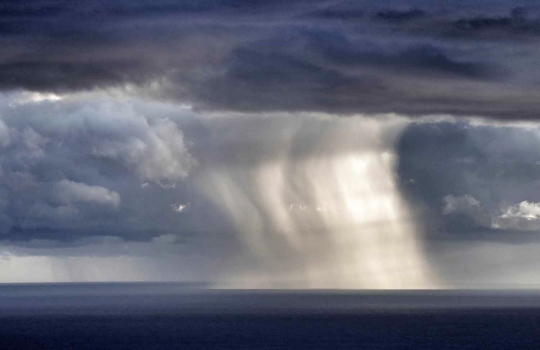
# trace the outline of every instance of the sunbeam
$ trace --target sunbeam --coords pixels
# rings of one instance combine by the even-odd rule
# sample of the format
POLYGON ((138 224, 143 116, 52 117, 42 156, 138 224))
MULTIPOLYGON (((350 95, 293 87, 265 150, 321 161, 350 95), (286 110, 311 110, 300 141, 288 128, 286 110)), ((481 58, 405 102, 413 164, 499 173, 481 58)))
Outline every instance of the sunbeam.
MULTIPOLYGON (((275 157, 253 162, 248 166, 233 164, 211 168, 200 181, 200 187, 231 221, 237 231, 240 242, 254 262, 237 264, 232 275, 224 277, 224 284, 252 288, 369 288, 376 289, 433 287, 434 282, 430 274, 418 241, 418 229, 396 186, 394 166, 395 159, 390 142, 382 141, 385 128, 396 128, 395 123, 356 118, 314 125, 324 128, 311 134, 313 147, 301 155, 294 151, 295 140, 306 135, 294 134, 294 123, 282 122, 282 132, 272 131, 274 135, 290 135, 286 139, 277 137, 273 142, 278 145, 275 157)), ((246 153, 239 156, 246 158, 255 155, 246 153)))

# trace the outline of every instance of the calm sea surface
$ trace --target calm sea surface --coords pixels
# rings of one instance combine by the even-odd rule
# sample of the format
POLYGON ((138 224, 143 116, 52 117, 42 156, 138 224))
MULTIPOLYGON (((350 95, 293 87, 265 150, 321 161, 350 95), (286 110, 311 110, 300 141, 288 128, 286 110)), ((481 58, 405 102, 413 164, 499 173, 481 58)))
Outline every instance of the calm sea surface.
POLYGON ((258 291, 208 290, 196 285, 174 284, 66 284, 62 285, 0 285, 0 349, 314 349, 540 349, 540 294, 535 292, 453 291, 352 292, 318 291, 258 291))

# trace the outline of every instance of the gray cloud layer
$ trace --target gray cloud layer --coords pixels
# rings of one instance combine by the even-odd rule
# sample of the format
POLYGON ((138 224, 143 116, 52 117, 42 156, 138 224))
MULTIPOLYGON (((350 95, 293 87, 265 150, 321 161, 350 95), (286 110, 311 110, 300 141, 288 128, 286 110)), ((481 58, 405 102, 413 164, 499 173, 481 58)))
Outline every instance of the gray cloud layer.
MULTIPOLYGON (((149 239, 154 236, 179 231, 178 217, 170 208, 170 204, 184 200, 182 191, 171 193, 172 188, 182 185, 182 181, 197 164, 189 152, 184 135, 175 122, 149 103, 145 106, 153 111, 149 114, 134 101, 121 101, 108 98, 83 98, 59 102, 44 102, 4 103, 0 108, 0 185, 1 201, 0 230, 2 238, 10 240, 47 239, 75 240, 87 235, 121 236, 133 239, 149 239)), ((182 114, 182 109, 177 108, 172 117, 182 114)))
POLYGON ((147 93, 166 99, 174 99, 212 110, 277 111, 326 111, 336 113, 374 112, 396 112, 410 114, 446 113, 507 118, 536 118, 539 109, 538 76, 535 66, 539 54, 536 43, 540 34, 538 8, 527 2, 498 1, 488 5, 483 2, 455 2, 443 8, 434 1, 399 2, 353 4, 342 1, 245 2, 208 0, 197 2, 142 1, 88 2, 80 6, 67 6, 60 1, 33 1, 27 2, 5 2, 0 10, 0 43, 6 48, 0 55, 0 88, 63 92, 135 84, 143 87, 147 93))
POLYGON ((434 122, 411 124, 402 136, 398 149, 400 163, 398 171, 403 190, 409 195, 412 202, 420 205, 424 211, 424 221, 433 226, 429 231, 434 235, 442 234, 465 239, 476 239, 488 232, 492 233, 482 238, 508 240, 516 242, 533 237, 526 231, 535 231, 540 225, 537 206, 540 201, 538 176, 540 169, 540 133, 538 127, 480 124, 465 122, 434 122))

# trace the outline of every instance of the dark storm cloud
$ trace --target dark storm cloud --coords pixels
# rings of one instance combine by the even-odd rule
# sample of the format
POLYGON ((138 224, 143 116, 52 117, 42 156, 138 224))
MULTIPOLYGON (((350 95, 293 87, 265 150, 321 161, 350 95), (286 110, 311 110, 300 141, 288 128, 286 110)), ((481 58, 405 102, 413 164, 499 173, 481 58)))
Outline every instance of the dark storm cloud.
POLYGON ((106 62, 51 62, 47 63, 27 61, 29 62, 18 61, 0 64, 0 88, 12 88, 24 80, 24 88, 36 91, 46 91, 53 87, 55 91, 81 90, 91 87, 98 88, 102 88, 123 83, 143 83, 146 79, 151 78, 144 71, 145 66, 139 62, 127 60, 110 61, 106 62))
POLYGON ((494 125, 476 125, 468 123, 437 122, 413 124, 404 132, 398 145, 399 164, 398 173, 402 187, 412 203, 419 204, 426 223, 432 227, 431 234, 450 233, 454 236, 466 239, 492 239, 513 240, 508 234, 517 242, 532 238, 526 233, 516 235, 515 231, 535 231, 539 229, 540 176, 540 134, 538 128, 494 125))
POLYGON ((477 79, 481 80, 498 77, 495 71, 490 72, 488 65, 480 62, 460 61, 450 58, 444 50, 433 45, 425 44, 397 45, 397 49, 389 45, 384 46, 376 42, 353 42, 344 35, 337 31, 311 30, 303 33, 308 37, 308 43, 322 54, 327 64, 338 64, 350 67, 361 67, 380 70, 386 73, 399 73, 405 70, 411 73, 436 76, 440 78, 449 77, 457 77, 477 79))
POLYGON ((0 88, 5 90, 18 89, 47 92, 65 92, 116 87, 131 84, 142 86, 159 82, 151 96, 180 101, 210 110, 288 111, 325 111, 334 113, 393 112, 415 115, 437 113, 470 114, 504 118, 536 118, 539 108, 540 94, 537 89, 540 78, 535 72, 535 63, 539 54, 534 42, 520 40, 535 37, 539 21, 536 8, 526 3, 499 2, 489 5, 482 2, 454 3, 441 10, 439 4, 431 1, 415 1, 406 6, 398 1, 379 3, 272 1, 141 1, 86 2, 77 6, 58 1, 33 0, 28 2, 4 2, 0 9, 0 43, 5 48, 0 55, 0 88), (479 39, 472 43, 468 37, 479 39))
POLYGON ((484 14, 480 12, 462 13, 458 16, 447 13, 427 12, 420 9, 402 10, 389 10, 374 12, 371 17, 374 21, 392 25, 396 28, 413 34, 439 36, 452 38, 475 39, 490 39, 494 40, 505 39, 519 39, 533 38, 540 35, 540 21, 536 17, 538 13, 529 14, 527 7, 516 7, 508 9, 506 13, 494 14, 484 14))
POLYGON ((194 96, 207 108, 217 107, 218 108, 249 111, 267 110, 271 111, 282 110, 289 111, 305 110, 307 105, 312 110, 326 111, 338 108, 340 103, 349 98, 349 94, 354 93, 360 95, 371 95, 371 91, 377 90, 382 88, 374 78, 354 78, 346 76, 338 70, 312 63, 303 61, 293 56, 277 52, 259 52, 247 49, 242 49, 234 52, 232 57, 227 66, 225 75, 205 82, 194 92, 194 96))
POLYGON ((224 71, 217 77, 202 82, 196 89, 192 89, 192 98, 204 107, 254 111, 265 110, 281 111, 304 110, 351 113, 358 112, 388 112, 425 113, 426 104, 436 112, 453 110, 459 114, 460 107, 451 107, 453 96, 449 96, 444 105, 432 106, 422 95, 425 91, 410 91, 415 87, 406 85, 415 83, 422 90, 427 90, 433 83, 458 84, 473 81, 485 83, 502 79, 506 73, 495 65, 479 62, 451 58, 442 48, 426 44, 382 44, 370 39, 351 40, 338 30, 314 29, 296 29, 233 50, 224 64, 224 71))
POLYGON ((424 18, 426 16, 426 12, 422 10, 418 9, 412 9, 408 10, 386 10, 378 11, 372 14, 373 19, 387 22, 396 23, 400 23, 407 22, 424 18))

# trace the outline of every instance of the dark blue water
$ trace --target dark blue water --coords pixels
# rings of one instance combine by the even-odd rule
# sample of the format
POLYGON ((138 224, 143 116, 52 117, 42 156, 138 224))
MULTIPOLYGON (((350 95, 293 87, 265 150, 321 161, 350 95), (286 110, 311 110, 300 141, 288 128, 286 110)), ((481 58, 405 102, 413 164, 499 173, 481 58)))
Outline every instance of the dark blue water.
POLYGON ((464 310, 449 312, 440 310, 436 312, 408 313, 403 312, 359 313, 352 315, 338 315, 331 313, 313 315, 297 314, 265 315, 260 314, 222 315, 173 315, 159 316, 155 315, 89 316, 31 316, 2 318, 0 328, 0 345, 6 349, 255 349, 538 349, 540 345, 540 314, 537 310, 471 311, 464 310))
POLYGON ((0 349, 315 349, 540 349, 540 311, 537 294, 480 292, 395 292, 377 293, 327 292, 211 291, 154 285, 98 286, 57 286, 26 287, 22 286, 0 287, 0 349))

